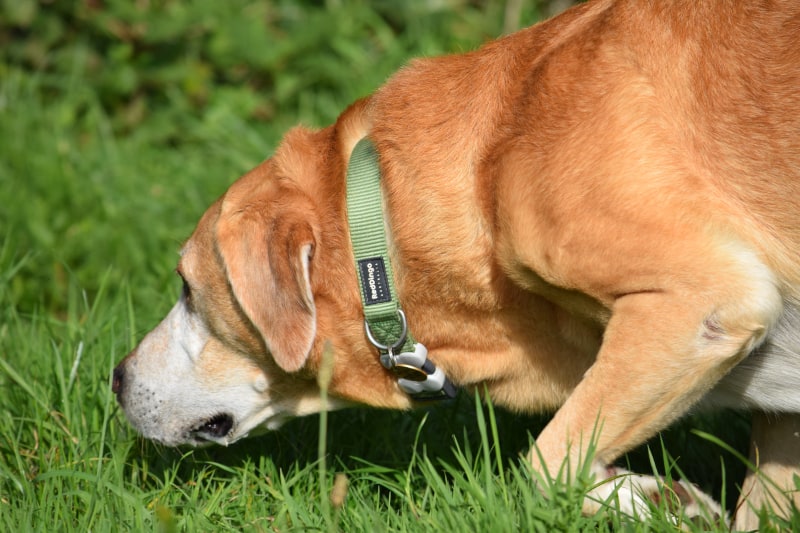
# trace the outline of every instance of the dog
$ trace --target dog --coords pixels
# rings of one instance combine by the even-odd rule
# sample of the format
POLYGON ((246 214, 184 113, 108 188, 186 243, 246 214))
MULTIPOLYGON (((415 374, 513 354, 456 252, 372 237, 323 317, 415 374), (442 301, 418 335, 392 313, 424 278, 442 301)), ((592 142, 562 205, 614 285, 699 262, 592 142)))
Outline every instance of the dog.
MULTIPOLYGON (((755 527, 761 506, 786 514, 799 500, 791 477, 800 472, 800 36, 800 4, 793 2, 680 1, 658 2, 601 0, 576 6, 558 16, 467 53, 412 61, 370 96, 353 103, 329 128, 289 130, 273 156, 239 179, 208 209, 182 249, 178 269, 184 292, 167 316, 114 370, 112 387, 131 424, 146 437, 168 445, 234 442, 258 427, 275 428, 288 418, 358 404, 405 410, 421 402, 413 383, 423 384, 422 397, 444 395, 448 385, 487 392, 495 404, 519 412, 555 411, 529 456, 536 472, 558 476, 564 463, 580 464, 591 450, 591 469, 600 484, 587 497, 587 512, 614 496, 621 507, 643 516, 654 478, 632 475, 608 465, 689 411, 705 407, 730 407, 753 412, 752 469, 744 482, 736 526, 755 527), (348 188, 351 157, 366 138, 379 173, 378 230, 385 233, 387 260, 364 266, 350 237, 362 226, 349 218, 348 188), (363 298, 387 289, 392 279, 400 324, 416 339, 410 349, 374 340, 363 298), (329 404, 322 404, 317 376, 325 366, 325 352, 330 354, 329 404)), ((687 484, 673 489, 702 504, 714 504, 687 484)))

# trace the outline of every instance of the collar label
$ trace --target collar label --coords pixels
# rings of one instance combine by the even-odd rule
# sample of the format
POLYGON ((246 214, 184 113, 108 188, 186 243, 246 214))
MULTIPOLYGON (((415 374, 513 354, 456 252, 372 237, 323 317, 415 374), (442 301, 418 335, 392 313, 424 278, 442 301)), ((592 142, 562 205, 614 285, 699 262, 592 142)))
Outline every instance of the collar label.
POLYGON ((369 305, 387 302, 392 300, 387 280, 386 268, 382 257, 376 257, 359 260, 358 264, 365 305, 369 305))

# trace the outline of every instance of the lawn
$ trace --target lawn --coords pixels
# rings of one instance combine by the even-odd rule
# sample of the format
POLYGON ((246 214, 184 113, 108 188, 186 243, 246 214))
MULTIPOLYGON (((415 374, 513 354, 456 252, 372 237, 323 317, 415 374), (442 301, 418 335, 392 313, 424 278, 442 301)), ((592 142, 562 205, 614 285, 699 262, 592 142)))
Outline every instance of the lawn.
MULTIPOLYGON (((351 101, 370 92, 411 57, 468 50, 511 27, 533 23, 541 12, 526 7, 509 19, 503 2, 219 2, 213 0, 113 3, 56 3, 21 0, 0 6, 0 529, 7 531, 491 531, 660 530, 674 527, 663 516, 644 524, 609 513, 587 518, 580 514, 581 487, 534 490, 530 472, 519 458, 546 422, 545 417, 520 417, 494 408, 467 395, 413 414, 357 409, 292 421, 283 429, 226 448, 168 449, 140 439, 129 427, 110 392, 111 369, 170 308, 181 287, 173 271, 180 245, 206 207, 241 174, 270 155, 285 128, 295 123, 326 125, 351 101)), ((733 508, 742 463, 703 435, 708 432, 740 451, 746 450, 747 417, 732 413, 689 418, 625 459, 638 471, 681 472, 733 508)))

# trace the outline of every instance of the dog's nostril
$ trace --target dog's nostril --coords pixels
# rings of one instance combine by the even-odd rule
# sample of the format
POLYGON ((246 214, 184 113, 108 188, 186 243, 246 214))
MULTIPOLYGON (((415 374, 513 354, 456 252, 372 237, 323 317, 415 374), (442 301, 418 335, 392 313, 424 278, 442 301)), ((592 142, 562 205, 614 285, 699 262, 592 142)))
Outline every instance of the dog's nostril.
POLYGON ((112 392, 119 396, 122 391, 124 383, 124 376, 125 372, 123 367, 120 365, 115 368, 113 372, 112 388, 112 392))
POLYGON ((208 421, 200 428, 200 432, 204 433, 210 436, 217 437, 225 437, 230 431, 233 425, 233 418, 229 415, 225 414, 221 414, 214 417, 208 421))

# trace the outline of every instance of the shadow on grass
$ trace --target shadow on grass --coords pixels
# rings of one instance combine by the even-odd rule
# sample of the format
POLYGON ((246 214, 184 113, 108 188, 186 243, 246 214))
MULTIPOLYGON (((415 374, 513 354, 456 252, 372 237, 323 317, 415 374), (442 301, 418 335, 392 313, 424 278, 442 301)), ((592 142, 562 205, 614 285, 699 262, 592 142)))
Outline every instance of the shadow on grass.
MULTIPOLYGON (((358 408, 328 413, 327 463, 332 470, 355 470, 369 464, 389 469, 405 470, 413 459, 416 444, 418 453, 423 451, 437 462, 456 464, 455 440, 461 449, 479 450, 481 441, 473 398, 463 392, 456 399, 409 412, 358 408)), ((618 461, 635 472, 653 473, 651 457, 655 457, 655 466, 661 475, 675 464, 701 489, 717 499, 723 499, 727 509, 734 509, 745 468, 734 456, 695 434, 692 430, 699 430, 715 435, 741 453, 747 455, 749 428, 749 417, 733 412, 725 411, 686 418, 618 461)), ((176 483, 187 483, 212 468, 215 477, 221 480, 238 475, 235 471, 246 464, 261 465, 267 460, 277 472, 289 473, 309 468, 317 461, 319 416, 310 416, 289 421, 282 429, 247 438, 227 448, 216 446, 201 449, 167 448, 141 440, 133 449, 128 460, 138 463, 154 477, 163 480, 174 474, 176 483)), ((532 435, 538 435, 550 417, 517 415, 497 408, 496 421, 500 444, 500 456, 506 465, 517 462, 529 449, 532 435)))

